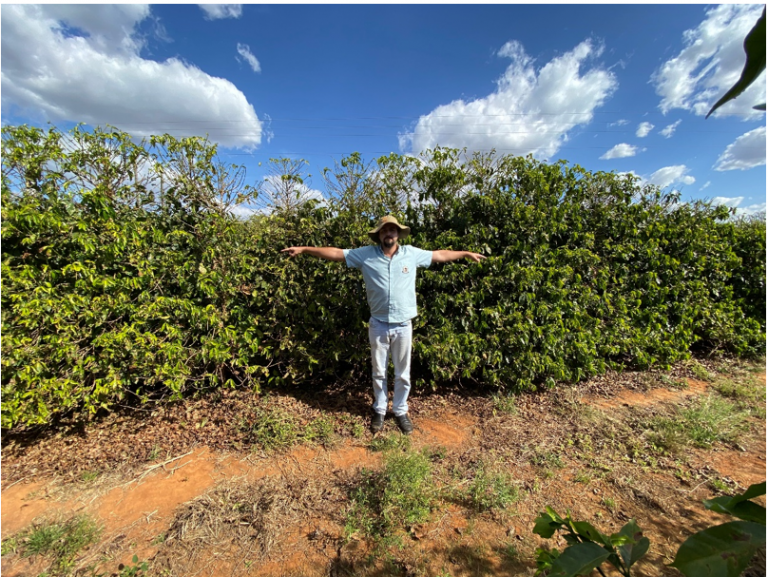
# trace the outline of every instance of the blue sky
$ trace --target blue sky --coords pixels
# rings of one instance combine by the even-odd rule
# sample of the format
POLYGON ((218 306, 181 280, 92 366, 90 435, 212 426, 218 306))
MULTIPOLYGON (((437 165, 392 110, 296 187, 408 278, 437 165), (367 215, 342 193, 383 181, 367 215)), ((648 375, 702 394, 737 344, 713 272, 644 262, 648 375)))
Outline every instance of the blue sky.
POLYGON ((0 14, 2 29, 2 123, 52 124, 64 130, 81 121, 91 126, 111 124, 138 137, 167 132, 176 136, 205 135, 218 144, 222 160, 245 165, 250 183, 263 182, 269 157, 305 158, 309 163, 310 189, 323 193, 321 170, 357 150, 367 161, 391 152, 412 154, 437 145, 527 155, 551 162, 563 159, 592 171, 633 172, 645 182, 681 191, 683 200, 705 199, 737 208, 739 214, 766 210, 766 117, 751 107, 766 100, 765 73, 749 90, 705 120, 706 112, 738 78, 744 62, 743 39, 760 15, 763 5, 583 5, 577 4, 407 5, 287 5, 3 5, 0 14))

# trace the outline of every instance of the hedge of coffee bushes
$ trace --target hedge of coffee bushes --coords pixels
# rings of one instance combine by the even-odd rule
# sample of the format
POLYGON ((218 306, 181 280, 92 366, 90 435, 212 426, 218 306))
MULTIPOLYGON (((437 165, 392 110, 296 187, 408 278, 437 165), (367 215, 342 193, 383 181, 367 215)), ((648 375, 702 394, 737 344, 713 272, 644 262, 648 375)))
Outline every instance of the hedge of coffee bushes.
MULTIPOLYGON (((418 271, 419 315, 414 321, 414 386, 438 387, 456 381, 515 391, 576 381, 612 369, 666 366, 699 351, 720 351, 747 357, 765 354, 765 220, 733 220, 727 208, 679 202, 677 195, 639 184, 632 176, 588 171, 562 161, 548 165, 531 158, 435 149, 414 158, 393 154, 367 163, 355 152, 323 172, 327 202, 284 203, 245 219, 233 216, 232 206, 264 199, 264 186, 246 186, 242 168, 220 162, 215 147, 200 138, 153 137, 137 143, 119 130, 44 130, 27 126, 3 126, 2 173, 2 428, 52 423, 61 415, 114 409, 117 405, 171 399, 217 387, 325 386, 342 379, 368 386, 367 306, 361 273, 344 265, 303 256, 291 260, 279 251, 291 245, 363 246, 378 215, 393 213, 413 228, 408 242, 425 249, 475 250, 489 257, 479 265, 460 260, 418 271)), ((307 191, 301 174, 291 173, 281 179, 290 194, 307 191)))

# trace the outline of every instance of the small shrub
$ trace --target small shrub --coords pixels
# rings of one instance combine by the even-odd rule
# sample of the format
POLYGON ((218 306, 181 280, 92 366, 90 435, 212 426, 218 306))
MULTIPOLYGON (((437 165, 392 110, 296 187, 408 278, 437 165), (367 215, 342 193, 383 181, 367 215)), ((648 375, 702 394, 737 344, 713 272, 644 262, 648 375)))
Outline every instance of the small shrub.
POLYGON ((391 452, 385 456, 384 470, 377 472, 363 470, 359 484, 350 493, 350 506, 346 515, 345 532, 349 536, 359 533, 385 543, 395 542, 398 538, 397 534, 413 524, 419 523, 427 519, 435 502, 435 491, 431 483, 431 467, 429 461, 423 454, 412 452, 403 453, 391 452))
POLYGON ((139 559, 137 555, 134 555, 132 559, 132 565, 126 566, 123 567, 117 577, 136 577, 140 575, 146 575, 148 568, 148 563, 144 561, 139 562, 139 559))

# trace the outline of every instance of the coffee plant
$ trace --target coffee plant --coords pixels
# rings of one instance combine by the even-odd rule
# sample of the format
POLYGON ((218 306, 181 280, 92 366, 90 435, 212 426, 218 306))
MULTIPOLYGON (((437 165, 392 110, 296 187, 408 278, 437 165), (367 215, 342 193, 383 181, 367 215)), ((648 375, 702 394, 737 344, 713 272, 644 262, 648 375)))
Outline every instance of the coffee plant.
MULTIPOLYGON (((765 548, 766 509, 751 499, 765 495, 765 482, 749 486, 745 492, 732 497, 723 496, 703 501, 707 509, 737 517, 739 521, 733 521, 706 528, 690 536, 680 547, 671 566, 676 568, 687 577, 739 577, 758 551, 765 548)), ((576 521, 568 514, 563 518, 549 506, 535 520, 534 533, 546 539, 553 537, 556 532, 561 532, 568 546, 562 552, 557 549, 537 549, 537 574, 549 577, 574 577, 591 574, 594 569, 605 577, 602 567, 607 562, 625 577, 632 577, 632 568, 648 551, 651 544, 633 518, 620 531, 609 536, 602 533, 588 522, 576 521)))
MULTIPOLYGON (((23 125, 2 128, 2 428, 49 423, 66 414, 91 414, 123 404, 175 398, 214 387, 320 386, 336 380, 368 381, 370 356, 365 327, 369 314, 362 276, 342 264, 308 258, 288 259, 279 250, 293 244, 355 248, 369 243, 367 232, 379 215, 393 213, 413 228, 408 242, 425 249, 473 250, 489 257, 479 265, 448 263, 420 271, 417 283, 420 314, 415 320, 413 385, 436 388, 459 379, 513 392, 583 379, 611 368, 666 366, 699 350, 758 356, 765 352, 765 220, 732 220, 726 207, 681 203, 677 195, 639 184, 630 176, 588 171, 561 161, 551 165, 527 158, 437 148, 414 158, 392 154, 366 163, 356 152, 323 171, 327 201, 277 204, 271 212, 236 219, 231 208, 270 192, 245 184, 244 168, 221 164, 214 146, 200 138, 176 139, 165 134, 137 142, 115 128, 58 132, 23 125)), ((302 163, 290 163, 292 182, 304 182, 302 163)))

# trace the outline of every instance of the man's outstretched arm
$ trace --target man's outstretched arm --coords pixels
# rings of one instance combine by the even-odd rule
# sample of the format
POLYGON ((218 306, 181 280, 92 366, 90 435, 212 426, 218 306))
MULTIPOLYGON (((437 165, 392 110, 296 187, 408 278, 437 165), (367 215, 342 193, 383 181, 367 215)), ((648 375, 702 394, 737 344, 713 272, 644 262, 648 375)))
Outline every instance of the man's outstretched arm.
POLYGON ((290 247, 280 251, 283 253, 287 253, 289 257, 294 257, 300 254, 306 254, 314 257, 332 261, 341 262, 345 261, 343 250, 335 247, 290 247))
POLYGON ((443 263, 450 262, 464 258, 467 258, 477 263, 486 258, 486 257, 480 254, 467 251, 435 250, 437 251, 432 251, 432 263, 443 263))

